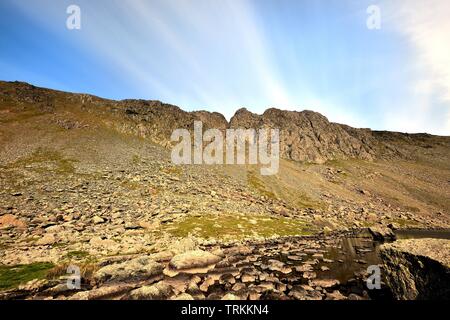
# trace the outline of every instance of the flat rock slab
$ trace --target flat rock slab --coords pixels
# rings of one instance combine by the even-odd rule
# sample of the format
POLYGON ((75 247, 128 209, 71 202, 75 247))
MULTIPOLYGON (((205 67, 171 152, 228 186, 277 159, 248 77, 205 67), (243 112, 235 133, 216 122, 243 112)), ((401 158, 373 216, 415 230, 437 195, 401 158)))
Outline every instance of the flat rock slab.
POLYGON ((390 244, 386 244, 382 246, 382 250, 393 250, 399 252, 407 253, 420 256, 426 257, 436 261, 449 268, 450 268, 450 240, 442 239, 409 239, 407 240, 399 240, 394 243, 390 244))
POLYGON ((311 280, 311 285, 314 286, 318 286, 322 288, 330 288, 338 285, 341 283, 336 279, 316 279, 312 281, 311 280))
POLYGON ((94 274, 94 278, 97 282, 114 281, 118 281, 129 280, 135 278, 147 278, 158 275, 162 274, 163 269, 163 265, 150 259, 149 257, 141 257, 134 259, 130 260, 119 263, 108 265, 100 269, 94 274))
POLYGON ((190 251, 174 256, 171 260, 169 264, 171 268, 178 270, 198 268, 202 268, 210 265, 215 264, 221 260, 222 258, 206 251, 200 250, 193 250, 195 251, 190 251))
POLYGON ((157 283, 150 286, 144 286, 135 290, 131 291, 129 295, 129 299, 134 300, 163 300, 168 299, 173 292, 171 286, 163 281, 157 283))

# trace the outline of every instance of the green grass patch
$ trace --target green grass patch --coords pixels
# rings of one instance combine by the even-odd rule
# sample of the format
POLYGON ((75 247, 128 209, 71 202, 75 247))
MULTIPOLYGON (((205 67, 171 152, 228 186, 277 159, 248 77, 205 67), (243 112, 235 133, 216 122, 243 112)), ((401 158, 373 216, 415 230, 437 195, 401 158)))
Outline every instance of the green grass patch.
POLYGON ((51 150, 42 148, 38 148, 38 149, 28 156, 18 160, 9 166, 12 168, 25 168, 41 173, 48 171, 51 171, 62 174, 71 174, 75 173, 75 168, 73 164, 75 160, 65 158, 59 151, 51 150))
POLYGON ((3 290, 14 288, 29 281, 36 279, 42 279, 46 278, 48 271, 52 269, 55 266, 51 263, 47 263, 34 263, 25 265, 7 266, 0 265, 0 289, 3 290))
POLYGON ((160 170, 165 173, 170 175, 179 176, 183 174, 183 168, 182 170, 181 166, 168 166, 170 167, 165 167, 160 170))
POLYGON ((88 257, 89 255, 90 254, 86 251, 78 250, 74 251, 71 251, 66 254, 66 258, 71 259, 83 259, 88 257))
POLYGON ((132 157, 131 162, 133 165, 137 165, 141 163, 141 159, 139 155, 135 154, 132 157))
POLYGON ((305 208, 316 209, 323 209, 325 208, 325 204, 319 201, 316 201, 312 199, 304 193, 298 192, 296 192, 295 195, 293 202, 294 204, 297 208, 302 208, 307 209, 305 208))
POLYGON ((266 197, 267 198, 272 199, 276 199, 277 198, 275 194, 266 188, 265 184, 264 183, 261 179, 257 177, 255 173, 250 171, 247 175, 247 179, 249 187, 253 189, 261 195, 266 197))
POLYGON ((128 190, 137 190, 141 189, 141 184, 139 182, 135 181, 123 181, 120 183, 121 187, 122 187, 128 190))
POLYGON ((27 111, 5 113, 0 116, 0 123, 5 124, 23 121, 39 116, 44 115, 45 113, 35 110, 25 110, 27 111))
POLYGON ((397 224, 402 228, 412 227, 416 227, 420 226, 420 223, 411 220, 399 218, 395 218, 391 220, 390 221, 397 224))
POLYGON ((227 214, 222 214, 217 216, 213 215, 195 216, 188 217, 183 220, 168 224, 165 230, 175 236, 181 237, 185 237, 191 234, 206 239, 236 239, 279 236, 292 236, 311 235, 313 232, 312 228, 303 221, 284 217, 263 215, 227 214))

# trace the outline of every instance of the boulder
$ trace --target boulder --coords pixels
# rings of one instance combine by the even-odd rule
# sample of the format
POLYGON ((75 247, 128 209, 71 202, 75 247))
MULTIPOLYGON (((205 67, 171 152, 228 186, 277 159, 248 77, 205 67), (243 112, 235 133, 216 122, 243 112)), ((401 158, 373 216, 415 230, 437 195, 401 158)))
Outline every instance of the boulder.
POLYGON ((373 226, 367 229, 369 230, 369 231, 375 241, 382 241, 380 242, 388 241, 392 241, 396 240, 396 236, 395 234, 390 228, 381 226, 373 226))
POLYGON ((172 298, 170 299, 173 300, 181 300, 185 301, 190 300, 194 300, 194 297, 193 299, 192 295, 185 293, 183 293, 179 295, 172 298))
POLYGON ((131 300, 164 300, 170 297, 173 293, 172 289, 169 285, 162 281, 150 286, 144 286, 140 288, 131 291, 129 296, 131 300))
POLYGON ((195 250, 193 251, 189 251, 175 256, 171 259, 170 263, 170 267, 177 270, 198 268, 202 268, 219 262, 222 258, 206 251, 200 250, 195 250))
POLYGON ((94 216, 92 220, 93 223, 96 224, 100 224, 105 222, 105 221, 102 217, 96 216, 94 216))
POLYGON ((38 239, 35 243, 37 245, 51 245, 55 243, 56 242, 56 238, 55 238, 54 234, 45 234, 42 238, 38 239))
POLYGON ((339 285, 341 283, 336 279, 316 279, 312 281, 311 282, 311 286, 319 287, 324 288, 331 288, 339 285))
POLYGON ((288 295, 291 297, 296 300, 322 300, 322 296, 319 292, 314 290, 312 291, 308 291, 301 286, 299 285, 295 285, 290 291, 288 295))
POLYGON ((10 214, 7 214, 0 217, 0 229, 7 228, 11 227, 24 230, 27 226, 25 222, 10 214))
POLYGON ((113 281, 119 281, 127 279, 138 278, 149 278, 161 274, 163 269, 163 265, 150 259, 149 257, 141 257, 134 259, 119 263, 108 265, 98 270, 94 275, 94 280, 98 282, 113 281))
POLYGON ((343 295, 342 295, 340 291, 336 290, 331 293, 326 293, 326 299, 324 300, 345 300, 348 298, 343 295))
POLYGON ((123 296, 127 292, 134 288, 134 286, 129 284, 112 284, 104 286, 87 291, 81 291, 76 293, 69 298, 69 300, 100 300, 111 299, 117 297, 123 296))
POLYGON ((242 299, 238 296, 232 293, 228 293, 224 295, 221 300, 240 300, 242 299))

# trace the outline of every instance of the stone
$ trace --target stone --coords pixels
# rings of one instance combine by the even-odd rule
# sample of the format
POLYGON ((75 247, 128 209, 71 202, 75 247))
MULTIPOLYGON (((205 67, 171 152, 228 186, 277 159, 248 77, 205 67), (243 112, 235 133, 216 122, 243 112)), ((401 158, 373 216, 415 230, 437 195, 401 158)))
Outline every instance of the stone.
POLYGON ((236 283, 236 279, 235 278, 232 274, 228 273, 220 276, 219 281, 220 284, 234 284, 236 283))
POLYGON ((317 274, 315 272, 309 271, 307 271, 303 273, 303 278, 308 279, 313 279, 317 277, 317 274))
POLYGON ((340 284, 340 282, 336 279, 316 279, 311 281, 310 285, 316 287, 327 288, 331 288, 336 286, 340 284))
POLYGON ((241 276, 241 280, 244 284, 245 283, 255 282, 256 278, 254 275, 246 273, 245 273, 241 276))
POLYGON ((126 223, 124 227, 127 230, 135 230, 143 228, 140 224, 128 223, 126 223))
POLYGON ((277 260, 272 259, 268 261, 269 265, 269 270, 274 271, 278 271, 285 274, 292 272, 292 270, 290 267, 284 266, 286 265, 282 262, 277 260))
POLYGON ((323 232, 326 234, 331 233, 333 231, 330 227, 326 226, 323 227, 323 232))
POLYGON ((162 274, 163 265, 159 263, 154 261, 147 257, 141 257, 127 261, 119 263, 108 265, 102 268, 95 272, 94 279, 98 282, 113 281, 121 281, 126 279, 139 278, 148 278, 162 274))
POLYGON ((386 226, 392 230, 396 230, 400 229, 400 225, 397 223, 392 222, 390 223, 386 226))
POLYGON ((318 292, 314 290, 315 291, 309 291, 305 290, 302 286, 296 285, 290 291, 288 295, 293 298, 297 300, 322 300, 322 295, 318 292))
POLYGON ((102 218, 98 216, 94 216, 92 220, 93 223, 96 224, 101 224, 105 222, 106 221, 102 218))
POLYGON ((241 300, 240 297, 232 293, 228 293, 224 295, 221 300, 241 300))
POLYGON ((204 292, 207 292, 210 286, 211 286, 215 284, 215 279, 212 277, 208 276, 199 287, 200 290, 204 292))
POLYGON ((296 266, 295 268, 297 272, 308 272, 313 271, 313 268, 311 264, 304 264, 300 266, 296 266))
POLYGON ((325 300, 345 300, 348 298, 343 295, 342 295, 340 291, 336 290, 331 293, 326 293, 326 297, 325 300))
POLYGON ((348 295, 347 299, 349 300, 353 300, 355 301, 360 300, 364 300, 366 299, 354 293, 352 293, 348 295))
POLYGON ((182 293, 179 295, 171 298, 171 300, 182 300, 186 301, 190 300, 194 300, 194 299, 191 294, 186 293, 182 293))
POLYGON ((206 251, 200 250, 196 250, 190 251, 174 256, 171 260, 169 266, 177 270, 197 268, 201 268, 210 265, 214 264, 220 261, 222 258, 206 251))
POLYGON ((244 283, 238 282, 240 283, 236 283, 232 288, 233 291, 238 291, 242 290, 246 288, 246 285, 244 283))
POLYGON ((172 251, 175 255, 185 253, 189 251, 193 251, 196 250, 198 245, 196 240, 192 238, 188 237, 174 242, 168 247, 168 250, 172 251))
POLYGON ((10 214, 7 214, 0 217, 0 229, 12 227, 19 229, 26 229, 27 226, 25 222, 15 216, 10 214))
POLYGON ((35 243, 37 245, 51 245, 55 243, 56 241, 54 234, 49 233, 51 234, 45 234, 42 238, 38 239, 35 243))
POLYGON ((159 224, 159 223, 154 222, 140 221, 139 221, 138 225, 142 228, 148 230, 153 230, 157 228, 159 224))
POLYGON ((167 250, 165 251, 160 251, 152 255, 151 254, 151 258, 155 261, 160 262, 170 261, 173 257, 174 256, 172 252, 167 250))
POLYGON ((132 300, 163 300, 168 299, 172 292, 172 288, 167 284, 161 281, 157 283, 149 286, 144 286, 140 288, 131 291, 128 297, 132 300))
POLYGON ((294 255, 290 255, 286 257, 289 258, 287 259, 294 261, 300 261, 303 259, 301 258, 303 257, 294 255))
POLYGON ((392 241, 396 240, 396 236, 394 232, 389 228, 388 227, 384 227, 380 225, 381 226, 373 226, 368 229, 374 240, 383 242, 386 241, 392 241))
POLYGON ((315 253, 317 254, 313 254, 312 257, 318 259, 323 259, 323 254, 321 253, 315 253))
POLYGON ((71 296, 68 300, 93 300, 108 299, 112 299, 112 297, 122 296, 127 292, 135 288, 135 286, 127 284, 112 284, 108 285, 102 286, 101 287, 93 289, 89 291, 84 291, 78 292, 71 296))
POLYGON ((413 300, 417 299, 426 300, 432 300, 447 299, 450 295, 450 240, 444 239, 410 239, 406 240, 400 240, 390 244, 385 244, 380 247, 380 255, 384 264, 384 270, 388 287, 392 290, 394 297, 399 300, 413 300))
POLYGON ((20 285, 19 285, 18 289, 22 291, 39 291, 46 287, 47 286, 49 281, 46 279, 36 279, 32 280, 27 282, 27 283, 20 285))

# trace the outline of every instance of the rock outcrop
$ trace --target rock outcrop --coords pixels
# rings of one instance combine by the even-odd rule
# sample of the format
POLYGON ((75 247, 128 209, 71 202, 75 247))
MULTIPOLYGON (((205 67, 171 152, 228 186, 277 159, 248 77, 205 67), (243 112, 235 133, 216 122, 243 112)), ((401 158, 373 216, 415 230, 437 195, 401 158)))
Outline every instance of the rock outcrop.
POLYGON ((395 298, 401 300, 411 300, 450 299, 450 240, 440 239, 411 239, 409 240, 401 240, 391 244, 386 244, 381 247, 380 254, 384 263, 387 284, 391 289, 395 298))
POLYGON ((257 128, 264 127, 280 129, 280 153, 282 157, 290 160, 322 163, 328 160, 343 158, 375 159, 378 146, 378 142, 372 135, 370 130, 364 130, 356 129, 329 122, 327 118, 320 114, 312 111, 304 111, 300 112, 292 111, 284 111, 272 108, 265 111, 263 115, 259 115, 252 113, 245 109, 239 109, 230 121, 230 127, 235 128, 257 128))
POLYGON ((386 227, 384 227, 380 225, 381 226, 373 226, 368 228, 369 233, 371 234, 375 241, 379 241, 381 242, 388 241, 392 241, 396 240, 396 236, 394 232, 390 228, 386 227))
POLYGON ((94 279, 97 283, 101 283, 107 281, 123 281, 124 279, 143 278, 149 278, 157 275, 161 273, 163 268, 161 264, 153 261, 146 256, 119 263, 113 264, 108 265, 98 270, 94 275, 94 279))

